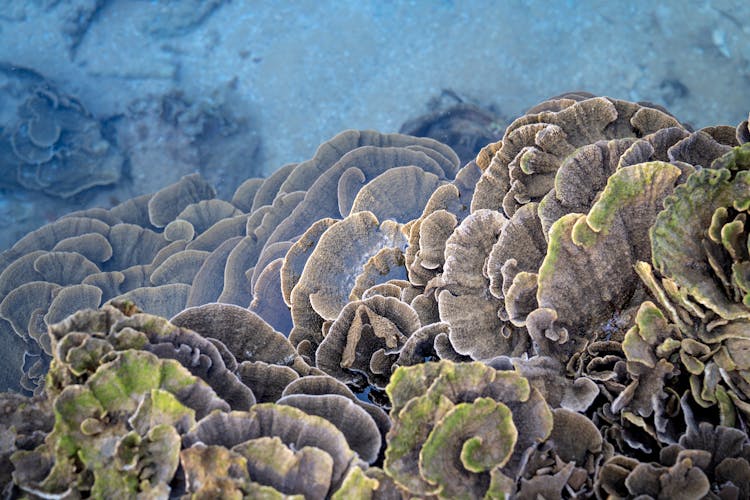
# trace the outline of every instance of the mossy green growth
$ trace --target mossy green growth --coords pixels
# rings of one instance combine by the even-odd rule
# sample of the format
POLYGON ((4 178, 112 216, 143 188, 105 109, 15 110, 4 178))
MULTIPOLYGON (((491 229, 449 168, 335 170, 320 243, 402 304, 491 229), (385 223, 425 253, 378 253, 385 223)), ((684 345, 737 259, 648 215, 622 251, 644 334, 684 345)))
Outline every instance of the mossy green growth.
POLYGON ((593 205, 586 216, 577 219, 571 230, 571 240, 577 245, 587 248, 591 247, 598 241, 599 235, 607 235, 611 230, 614 219, 619 213, 622 217, 629 206, 638 212, 647 213, 646 208, 655 205, 666 193, 670 191, 680 173, 679 169, 667 163, 656 161, 619 168, 609 179, 597 202, 593 205))
POLYGON ((585 220, 585 215, 581 214, 571 213, 563 216, 552 224, 549 233, 549 238, 547 251, 539 270, 537 280, 540 282, 548 279, 552 276, 563 253, 566 240, 571 233, 574 226, 580 219, 585 220))
MULTIPOLYGON (((599 233, 599 232, 593 229, 589 224, 586 216, 580 216, 575 222, 572 227, 570 235, 571 241, 576 245, 587 248, 591 247, 596 243, 599 233)), ((607 234, 608 231, 606 227, 603 234, 607 234)))
POLYGON ((130 328, 126 328, 113 333, 109 338, 115 349, 119 351, 130 349, 142 349, 149 344, 148 337, 142 332, 130 328))
POLYGON ((738 261, 744 257, 743 253, 746 253, 746 249, 741 248, 747 245, 747 241, 742 241, 743 236, 747 234, 745 230, 745 222, 741 219, 737 219, 724 225, 721 229, 721 243, 730 256, 734 261, 738 261))
POLYGON ((403 406, 413 398, 429 393, 441 395, 456 403, 463 401, 465 397, 476 398, 482 390, 498 392, 502 387, 503 397, 516 401, 524 401, 529 397, 530 389, 529 382, 514 371, 498 371, 480 362, 455 363, 448 361, 433 362, 404 367, 398 367, 385 390, 392 401, 392 413, 398 414, 403 406))
POLYGON ((139 451, 137 470, 140 470, 139 477, 147 477, 151 486, 158 484, 166 484, 170 482, 179 465, 179 453, 181 446, 181 436, 173 426, 166 424, 158 424, 151 428, 142 440, 139 451))
POLYGON ((266 436, 246 441, 233 447, 233 451, 246 458, 248 470, 252 478, 259 482, 288 494, 308 494, 313 497, 325 497, 330 489, 333 470, 333 459, 324 450, 309 446, 305 446, 298 450, 292 449, 283 443, 281 439, 275 436, 271 437, 266 436))
POLYGON ((420 453, 419 464, 424 477, 440 486, 438 496, 450 498, 472 498, 476 496, 474 490, 476 479, 465 472, 481 473, 506 464, 512 455, 518 437, 518 433, 512 419, 511 411, 507 406, 490 398, 479 398, 470 403, 461 403, 452 408, 436 425, 425 442, 420 453), (457 469, 452 455, 460 450, 460 461, 465 470, 457 469))
POLYGON ((85 438, 79 427, 89 418, 98 419, 107 412, 96 397, 85 386, 74 386, 67 387, 56 399, 53 406, 55 421, 51 441, 56 443, 56 455, 63 457, 74 457, 80 449, 80 440, 85 438))
POLYGON ((486 395, 491 392, 506 401, 527 400, 530 390, 528 381, 512 371, 498 371, 480 362, 450 364, 444 368, 440 377, 436 378, 429 388, 429 394, 441 395, 456 403, 473 400, 478 397, 486 395))
POLYGON ((718 170, 704 169, 691 174, 686 183, 676 188, 673 195, 665 201, 665 209, 658 215, 650 233, 653 265, 662 275, 674 281, 680 291, 727 320, 750 319, 750 309, 741 296, 740 276, 724 277, 722 269, 732 268, 737 263, 744 262, 747 254, 747 230, 744 224, 748 213, 740 209, 750 203, 750 171, 732 172, 724 167, 718 170), (737 292, 727 292, 733 286, 737 292))
POLYGON ((200 443, 180 452, 180 460, 185 473, 187 491, 199 498, 209 498, 213 496, 227 498, 243 498, 251 481, 247 469, 246 459, 239 454, 223 447, 214 445, 207 446, 200 443))
MULTIPOLYGON (((111 345, 105 340, 92 337, 87 337, 81 345, 68 349, 65 361, 68 365, 72 373, 78 377, 95 372, 101 362, 101 360, 105 355, 113 350, 111 345)), ((70 336, 66 336, 61 343, 63 345, 70 336)))
POLYGON ((252 499, 269 500, 304 500, 304 496, 300 494, 290 495, 285 494, 270 486, 260 484, 252 480, 249 473, 246 459, 238 453, 223 447, 214 445, 209 446, 199 443, 180 452, 180 460, 185 472, 187 490, 192 498, 252 499))
MULTIPOLYGON (((622 344, 630 368, 631 362, 638 362, 658 372, 660 366, 671 369, 663 372, 665 389, 674 394, 682 390, 686 378, 693 402, 706 410, 704 416, 712 412, 721 425, 731 427, 737 425, 737 411, 748 414, 746 382, 750 371, 750 342, 747 337, 749 321, 743 317, 731 319, 722 318, 694 303, 687 290, 670 277, 663 277, 658 281, 648 264, 641 262, 637 267, 639 275, 659 302, 660 308, 649 301, 641 303, 636 316, 636 325, 629 330, 622 344), (672 364, 679 368, 673 371, 672 364)), ((685 268, 694 273, 705 268, 704 280, 714 286, 720 281, 712 276, 712 271, 723 274, 726 265, 733 259, 732 252, 721 242, 726 239, 726 227, 732 224, 731 219, 744 222, 743 213, 735 217, 730 209, 720 207, 702 216, 711 226, 698 236, 701 249, 708 249, 705 257, 708 263, 696 260, 685 268)), ((729 189, 727 170, 723 172, 698 172, 686 187, 679 187, 660 218, 674 217, 669 211, 695 202, 686 194, 694 190, 729 189), (720 180, 710 184, 707 179, 720 180)), ((736 275, 738 269, 750 262, 744 261, 731 263, 732 285, 741 290, 736 275)), ((667 241, 671 251, 682 251, 677 240, 667 241)), ((722 293, 727 292, 728 284, 725 279, 722 293)), ((723 296, 731 306, 728 294, 723 296)))
POLYGON ((622 307, 632 291, 634 277, 628 269, 637 260, 650 259, 648 229, 681 173, 680 169, 669 164, 657 161, 638 164, 619 168, 609 179, 607 185, 587 214, 567 213, 554 222, 550 228, 546 254, 539 268, 537 279, 537 300, 541 307, 554 309, 558 315, 560 325, 575 326, 570 332, 584 327, 585 322, 594 321, 611 314, 613 308, 622 307), (584 289, 600 291, 599 297, 583 293, 584 289), (581 303, 580 309, 571 307, 570 302, 581 303), (618 266, 622 266, 625 271, 619 272, 618 266))
POLYGON ((145 395, 142 401, 133 415, 129 420, 130 425, 140 433, 144 433, 155 426, 165 424, 179 429, 183 432, 186 432, 195 425, 196 422, 194 410, 185 406, 170 392, 160 389, 152 389, 149 393, 145 395))
POLYGON ((137 325, 137 329, 145 333, 150 333, 162 336, 172 333, 179 329, 177 326, 173 325, 165 318, 160 317, 147 314, 141 314, 134 317, 134 319, 138 319, 137 325))
POLYGON ((531 175, 535 173, 533 167, 535 157, 535 153, 539 150, 528 150, 520 154, 520 163, 521 171, 528 175, 531 175))
POLYGON ((742 296, 742 303, 750 308, 750 261, 744 261, 733 263, 731 271, 733 282, 740 292, 742 296))
POLYGON ((719 207, 712 213, 711 222, 707 232, 710 239, 716 243, 720 243, 722 238, 721 234, 722 228, 728 219, 728 212, 727 207, 719 207))
POLYGON ((737 171, 750 170, 750 143, 746 143, 739 146, 735 147, 730 151, 713 161, 711 165, 711 169, 726 169, 732 171, 737 171))
MULTIPOLYGON (((426 496, 437 494, 442 497, 476 497, 501 498, 502 492, 514 490, 513 480, 506 477, 498 469, 511 462, 519 437, 518 425, 525 426, 524 447, 530 445, 538 431, 536 417, 538 402, 547 407, 542 398, 518 372, 497 370, 480 362, 460 363, 444 361, 397 368, 386 391, 399 402, 391 410, 392 426, 386 437, 387 445, 383 469, 398 485, 415 495, 426 496), (518 424, 510 407, 520 408, 520 415, 531 420, 518 424), (492 470, 499 481, 492 492, 487 490, 492 470)), ((547 408, 550 429, 552 416, 547 408)))
POLYGON ((620 168, 608 179, 606 187, 602 192, 598 201, 592 206, 587 217, 587 224, 593 231, 607 233, 615 215, 626 206, 652 204, 666 193, 671 190, 680 174, 680 169, 668 163, 657 161, 653 161, 620 168))
POLYGON ((651 346, 643 340, 637 327, 632 327, 626 334, 622 343, 622 347, 628 361, 640 363, 651 368, 655 367, 657 361, 651 350, 651 346))
POLYGON ((88 489, 89 485, 84 483, 84 479, 80 471, 80 462, 74 457, 65 457, 59 456, 53 459, 49 446, 42 445, 33 450, 18 450, 10 456, 14 469, 14 482, 20 486, 30 486, 33 490, 47 493, 50 498, 61 498, 80 487, 88 489), (54 465, 47 475, 39 483, 40 468, 52 462, 54 459, 54 465))
POLYGON ((106 465, 94 468, 94 481, 91 491, 92 498, 109 498, 128 497, 146 493, 169 492, 168 484, 177 470, 181 440, 175 429, 167 425, 158 425, 149 431, 144 437, 132 432, 126 434, 116 443, 114 460, 106 465))
POLYGON ((667 330, 667 320, 662 312, 656 305, 649 301, 645 301, 639 308, 636 315, 636 323, 642 332, 641 336, 648 340, 657 339, 656 330, 667 330))
MULTIPOLYGON (((569 214, 556 221, 551 227, 547 254, 538 273, 537 301, 540 305, 557 311, 559 324, 569 327, 602 317, 612 309, 626 305, 636 283, 628 269, 636 261, 651 258, 658 271, 666 278, 674 281, 674 288, 683 298, 678 304, 686 303, 688 295, 726 319, 750 318, 750 310, 736 298, 740 291, 739 280, 722 276, 723 270, 730 268, 732 255, 738 256, 744 252, 739 243, 745 241, 744 219, 734 213, 750 196, 750 172, 742 171, 733 176, 728 170, 701 170, 693 173, 685 184, 672 188, 681 172, 678 168, 659 162, 649 162, 621 168, 610 179, 607 187, 586 216, 569 214), (714 243, 705 237, 708 230, 720 242, 714 243), (597 290, 599 295, 584 294, 581 290, 597 290), (726 293, 733 280, 736 290, 726 293), (587 306, 570 307, 570 301, 587 306), (567 291, 566 301, 560 298, 567 291), (624 267, 620 273, 616 266, 624 267)), ((672 309, 668 309, 671 321, 680 327, 682 322, 672 309)), ((633 348, 635 338, 631 335, 627 347, 633 348)), ((666 295, 656 298, 664 307, 666 295)), ((653 333, 645 330, 640 335, 653 333)))
POLYGON ((657 357, 666 358, 681 347, 679 332, 675 325, 670 325, 663 313, 655 304, 649 301, 645 301, 640 306, 636 315, 635 325, 627 332, 622 343, 623 350, 628 360, 638 362, 651 368, 656 367, 657 357))
POLYGON ((715 397, 719 406, 720 416, 720 425, 728 427, 734 427, 736 424, 736 414, 735 407, 728 393, 721 385, 717 385, 715 389, 715 397))
POLYGON ((91 494, 92 498, 123 498, 134 497, 138 491, 138 479, 137 475, 124 473, 122 471, 112 468, 97 468, 94 472, 94 481, 91 490, 91 494))
POLYGON ((341 486, 332 496, 332 500, 342 500, 355 499, 370 500, 375 490, 379 487, 379 483, 376 479, 366 476, 360 467, 355 467, 350 470, 341 486))
POLYGON ((474 401, 467 413, 466 418, 473 419, 472 426, 480 426, 479 421, 484 420, 485 422, 471 438, 464 442, 461 453, 461 461, 466 469, 473 472, 482 472, 487 471, 494 467, 502 467, 507 463, 513 451, 517 438, 518 433, 513 422, 511 410, 505 405, 488 398, 481 398, 474 401))
POLYGON ((148 352, 128 350, 117 353, 112 361, 102 364, 84 384, 65 387, 54 401, 55 426, 42 448, 33 452, 42 454, 51 449, 55 457, 53 468, 47 478, 61 477, 70 457, 76 460, 80 478, 88 478, 89 484, 79 484, 82 490, 90 490, 92 496, 101 498, 132 497, 139 493, 169 493, 168 485, 178 468, 181 439, 178 427, 182 433, 195 424, 195 411, 180 403, 176 395, 158 386, 184 387, 187 380, 193 386, 203 385, 204 390, 211 391, 204 383, 194 377, 176 361, 160 359, 148 352), (165 375, 173 378, 166 383, 165 375))
MULTIPOLYGON (((271 437, 266 436, 249 440, 235 446, 232 449, 250 461, 256 461, 268 471, 272 471, 280 477, 285 476, 299 467, 300 463, 309 460, 313 468, 313 472, 318 469, 322 471, 322 477, 330 479, 332 468, 332 458, 321 450, 311 447, 304 447, 299 450, 292 450, 283 443, 279 437, 271 437)), ((319 475, 312 474, 311 480, 319 475)))
POLYGON ((168 483, 177 470, 181 439, 172 424, 182 421, 183 428, 195 421, 190 410, 183 405, 171 394, 153 387, 159 383, 160 364, 168 364, 169 360, 161 360, 148 353, 133 351, 125 351, 109 364, 103 365, 89 380, 90 391, 102 404, 108 416, 108 424, 102 427, 102 431, 78 442, 78 455, 89 470, 94 473, 93 491, 98 491, 104 498, 126 491, 136 493, 139 487, 139 477, 145 469, 149 469, 149 481, 143 485, 149 488, 168 483), (126 388, 132 388, 141 392, 132 392, 118 399, 113 397, 126 388), (113 457, 106 451, 113 446, 120 454, 113 457), (141 434, 134 435, 133 426, 137 426, 141 434))
POLYGON ((87 385, 102 405, 110 411, 134 412, 140 401, 141 396, 160 386, 162 371, 162 360, 148 353, 137 351, 129 350, 123 352, 114 360, 101 366, 90 378, 87 385))
POLYGON ((484 500, 506 500, 516 489, 515 482, 510 478, 501 472, 500 468, 495 468, 490 473, 490 485, 484 496, 484 500))
POLYGON ((159 383, 161 388, 175 394, 179 394, 183 390, 190 388, 198 381, 213 393, 213 390, 199 378, 195 377, 184 367, 178 361, 172 360, 164 360, 161 369, 159 383))
POLYGON ((138 451, 143 441, 139 433, 132 431, 124 436, 120 441, 115 452, 115 458, 118 463, 118 468, 133 468, 137 463, 138 451))
POLYGON ((451 370, 452 366, 446 363, 423 363, 418 365, 408 366, 399 366, 391 376, 389 383, 386 387, 385 390, 391 402, 392 407, 391 412, 397 414, 405 404, 415 397, 423 395, 434 381, 439 376, 446 370, 451 370))
POLYGON ((387 443, 383 468, 388 475, 398 484, 412 493, 419 495, 431 495, 436 493, 438 489, 435 484, 427 481, 421 476, 419 466, 419 456, 422 445, 428 437, 436 421, 454 407, 453 403, 445 396, 423 395, 410 400, 397 416, 392 412, 392 426, 386 437, 387 443))

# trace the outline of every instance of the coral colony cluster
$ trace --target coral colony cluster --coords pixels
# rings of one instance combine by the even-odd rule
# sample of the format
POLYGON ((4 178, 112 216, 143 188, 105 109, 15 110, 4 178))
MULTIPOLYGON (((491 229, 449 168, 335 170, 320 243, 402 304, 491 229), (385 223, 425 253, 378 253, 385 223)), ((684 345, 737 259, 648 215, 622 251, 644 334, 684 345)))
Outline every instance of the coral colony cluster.
POLYGON ((93 117, 77 99, 59 92, 33 71, 8 66, 0 62, 0 77, 6 85, 0 92, 6 109, 19 109, 10 124, 0 124, 0 162, 5 167, 0 178, 0 187, 21 187, 33 191, 42 191, 46 194, 63 198, 68 198, 94 186, 112 184, 120 179, 124 158, 103 136, 101 123, 93 117), (8 86, 16 92, 8 92, 8 86))
POLYGON ((625 498, 740 499, 750 497, 750 238, 750 129, 747 122, 692 131, 659 106, 575 93, 546 100, 515 120, 502 136, 462 167, 452 148, 429 138, 348 130, 321 145, 312 159, 242 183, 230 201, 217 199, 211 186, 197 175, 112 208, 76 211, 26 236, 0 257, 0 300, 3 386, 13 390, 0 395, 0 480, 11 498, 100 498, 625 498))

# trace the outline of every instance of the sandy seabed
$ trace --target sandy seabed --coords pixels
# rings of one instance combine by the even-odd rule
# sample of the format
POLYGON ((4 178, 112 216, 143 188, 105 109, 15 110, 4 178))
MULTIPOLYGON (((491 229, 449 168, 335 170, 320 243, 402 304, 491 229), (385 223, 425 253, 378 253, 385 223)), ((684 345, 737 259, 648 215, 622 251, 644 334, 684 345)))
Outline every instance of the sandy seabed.
MULTIPOLYGON (((179 93, 186 102, 218 102, 242 120, 248 139, 258 146, 243 163, 207 172, 228 192, 244 178, 268 174, 285 164, 311 157, 316 146, 345 128, 397 131, 405 121, 427 111, 429 100, 449 88, 467 100, 491 109, 507 123, 537 101, 575 88, 629 100, 645 100, 664 105, 681 120, 697 128, 715 122, 735 125, 745 118, 750 102, 750 24, 750 4, 730 1, 686 2, 557 2, 554 8, 542 1, 470 2, 437 1, 297 2, 239 1, 154 1, 38 0, 31 2, 4 1, 0 10, 0 63, 29 68, 45 76, 61 92, 76 96, 97 120, 132 119, 133 103, 179 93)), ((27 232, 70 211, 95 206, 109 206, 139 194, 154 191, 197 169, 197 159, 180 157, 180 141, 153 129, 143 141, 173 141, 176 146, 155 156, 144 155, 129 164, 121 181, 105 189, 97 188, 65 200, 30 191, 8 189, 0 194, 0 249, 6 248, 27 232)))

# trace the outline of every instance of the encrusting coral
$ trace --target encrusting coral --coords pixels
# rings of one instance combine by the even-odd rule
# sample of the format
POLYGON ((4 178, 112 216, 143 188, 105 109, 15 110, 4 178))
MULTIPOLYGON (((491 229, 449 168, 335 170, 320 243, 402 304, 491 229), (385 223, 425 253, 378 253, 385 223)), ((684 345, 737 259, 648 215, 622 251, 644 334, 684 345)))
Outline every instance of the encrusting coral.
POLYGON ((747 123, 691 130, 659 106, 575 93, 554 97, 532 108, 463 167, 452 149, 432 139, 349 130, 322 144, 311 160, 283 167, 266 179, 248 179, 226 202, 198 175, 114 207, 72 213, 30 234, 0 256, 0 342, 4 350, 0 381, 9 392, 0 396, 0 478, 7 496, 350 498, 746 498, 750 493, 750 356, 750 134, 747 123))

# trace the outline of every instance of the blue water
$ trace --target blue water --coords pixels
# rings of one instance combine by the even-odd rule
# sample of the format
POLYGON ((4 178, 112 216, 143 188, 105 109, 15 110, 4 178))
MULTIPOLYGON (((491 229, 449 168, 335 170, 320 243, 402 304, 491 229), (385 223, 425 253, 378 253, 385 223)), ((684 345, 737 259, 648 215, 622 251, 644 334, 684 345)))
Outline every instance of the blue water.
MULTIPOLYGON (((195 170, 205 174, 225 199, 246 177, 267 175, 284 164, 309 158, 319 144, 346 127, 396 132, 404 122, 430 110, 430 100, 448 88, 464 100, 492 110, 504 124, 541 99, 575 89, 631 100, 648 100, 668 107, 678 118, 697 127, 718 123, 735 125, 747 116, 750 75, 750 7, 742 2, 610 2, 470 1, 269 2, 259 1, 160 1, 130 0, 103 2, 46 0, 35 2, 7 2, 0 14, 0 61, 5 67, 28 68, 33 73, 0 73, 0 129, 6 139, 25 123, 17 113, 40 80, 58 95, 78 98, 82 111, 100 123, 103 143, 121 157, 122 165, 98 187, 63 200, 53 187, 18 180, 37 176, 0 141, 0 162, 3 214, 12 213, 0 225, 0 250, 27 232, 74 209, 111 205, 164 186, 195 170), (25 196, 35 197, 35 210, 9 206, 25 196), (170 99, 181 101, 170 116, 170 99)), ((80 146, 82 140, 58 144, 62 151, 80 146)), ((90 158, 91 147, 81 153, 90 158)))

